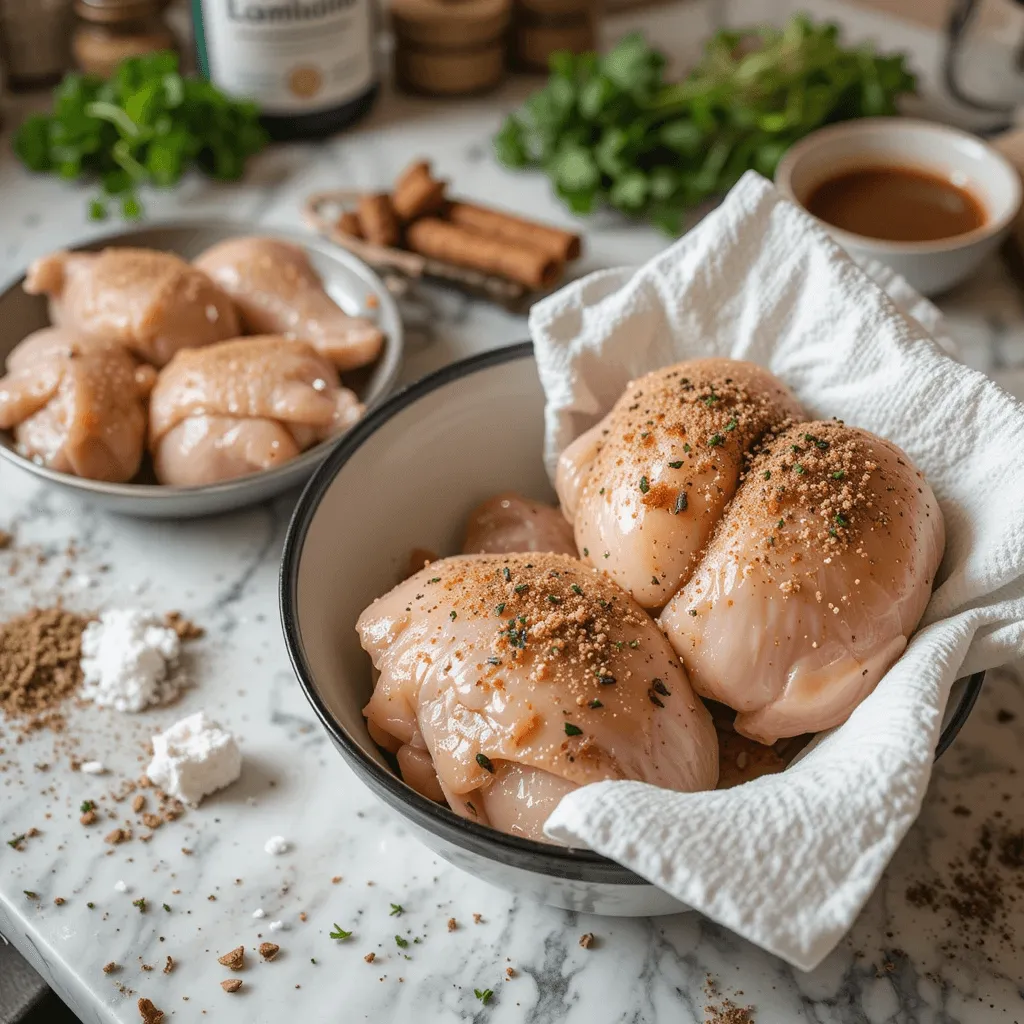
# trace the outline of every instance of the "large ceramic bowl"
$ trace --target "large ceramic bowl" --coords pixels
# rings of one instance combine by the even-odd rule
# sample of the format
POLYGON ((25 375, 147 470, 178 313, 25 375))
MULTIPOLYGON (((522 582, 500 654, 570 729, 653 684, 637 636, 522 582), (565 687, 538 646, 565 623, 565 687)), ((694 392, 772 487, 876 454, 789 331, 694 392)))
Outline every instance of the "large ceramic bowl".
MULTIPOLYGON (((381 279, 356 257, 315 237, 238 222, 212 221, 199 224, 154 224, 100 237, 73 249, 88 251, 120 246, 151 248, 172 252, 190 260, 209 247, 231 237, 258 235, 286 239, 304 247, 334 301, 351 315, 359 314, 373 318, 387 337, 383 350, 374 364, 344 377, 346 382, 369 409, 380 403, 392 390, 401 365, 403 338, 401 318, 381 279)), ((155 518, 180 518, 218 513, 264 500, 304 482, 330 449, 333 440, 325 441, 278 467, 216 484, 192 487, 171 487, 157 484, 146 459, 139 481, 121 484, 85 479, 40 466, 16 452, 12 434, 0 430, 0 458, 112 512, 155 518)), ((9 352, 29 333, 49 324, 46 297, 26 295, 22 287, 23 273, 0 291, 0 375, 9 352)))
MULTIPOLYGON (((542 464, 544 398, 530 344, 521 344, 464 360, 438 372, 398 394, 363 420, 341 441, 314 475, 297 505, 285 545, 280 582, 282 620, 288 652, 305 693, 335 745, 362 780, 409 823, 425 844, 450 862, 498 886, 562 908, 611 915, 647 915, 676 912, 687 908, 631 871, 590 851, 564 848, 507 835, 462 818, 415 792, 394 775, 368 734, 361 710, 372 694, 371 666, 353 627, 362 609, 400 580, 411 550, 422 546, 445 554, 459 550, 464 518, 473 505, 502 490, 514 489, 537 499, 555 500, 542 464)), ((967 717, 981 684, 981 675, 957 683, 937 751, 947 747, 967 717)))

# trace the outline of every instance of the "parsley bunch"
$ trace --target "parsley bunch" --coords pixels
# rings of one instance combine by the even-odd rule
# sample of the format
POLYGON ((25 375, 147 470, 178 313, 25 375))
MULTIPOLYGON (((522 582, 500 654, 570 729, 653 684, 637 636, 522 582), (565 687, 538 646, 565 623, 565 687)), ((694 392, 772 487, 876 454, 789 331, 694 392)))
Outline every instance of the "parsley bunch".
POLYGON ((903 55, 878 56, 868 47, 842 48, 835 24, 817 25, 797 14, 786 27, 717 32, 707 44, 702 60, 686 79, 673 84, 663 81, 665 58, 638 34, 627 35, 608 55, 559 53, 552 56, 550 81, 505 121, 494 142, 498 159, 510 167, 539 167, 549 176, 558 194, 574 213, 587 214, 604 204, 678 234, 687 210, 732 186, 748 168, 770 177, 788 146, 822 125, 851 118, 895 114, 897 98, 916 87, 903 55))
POLYGON ((241 178, 247 158, 262 149, 268 140, 254 103, 232 99, 206 80, 181 75, 176 53, 165 51, 122 61, 109 80, 86 74, 68 73, 55 91, 52 113, 27 117, 12 140, 15 153, 31 171, 55 174, 67 180, 86 179, 98 181, 102 192, 89 203, 92 219, 105 219, 111 201, 116 201, 124 218, 137 218, 143 211, 136 192, 140 185, 173 186, 193 166, 219 181, 241 178))

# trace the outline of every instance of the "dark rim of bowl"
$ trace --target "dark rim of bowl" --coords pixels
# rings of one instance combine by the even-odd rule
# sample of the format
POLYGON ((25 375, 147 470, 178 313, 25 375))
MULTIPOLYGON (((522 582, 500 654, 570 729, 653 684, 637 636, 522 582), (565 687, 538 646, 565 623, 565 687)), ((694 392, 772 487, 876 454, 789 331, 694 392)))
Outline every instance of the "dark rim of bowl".
MULTIPOLYGON (((481 856, 527 870, 559 878, 626 885, 649 884, 641 876, 593 851, 550 845, 500 832, 458 816, 453 811, 420 795, 365 752, 360 744, 340 725, 321 698, 305 654, 298 621, 297 594, 299 564, 308 529, 328 488, 355 451, 392 417, 434 390, 474 373, 516 360, 533 357, 533 344, 527 341, 471 356, 441 368, 391 396, 343 436, 312 476, 298 500, 286 535, 279 579, 280 614, 288 655, 303 692, 337 748, 361 778, 380 797, 419 826, 448 841, 481 856)), ((984 671, 970 676, 956 709, 940 735, 936 748, 936 759, 947 749, 970 715, 984 680, 984 671)))

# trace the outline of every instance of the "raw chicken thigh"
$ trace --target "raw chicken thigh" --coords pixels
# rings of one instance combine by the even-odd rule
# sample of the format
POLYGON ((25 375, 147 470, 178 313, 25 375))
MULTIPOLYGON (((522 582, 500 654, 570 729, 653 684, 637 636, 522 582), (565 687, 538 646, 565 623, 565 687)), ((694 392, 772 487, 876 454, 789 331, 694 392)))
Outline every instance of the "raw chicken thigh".
POLYGON ((697 692, 736 708, 735 729, 760 743, 828 728, 843 722, 902 653, 927 604, 944 548, 944 522, 931 488, 906 455, 890 442, 836 422, 813 422, 791 427, 769 440, 755 459, 692 577, 661 613, 660 624, 684 663, 697 692))
POLYGON ((571 527, 557 508, 525 498, 514 493, 504 493, 489 499, 470 512, 462 552, 498 554, 535 551, 567 554, 576 557, 577 553, 571 527))
POLYGON ((337 371, 308 345, 273 336, 259 336, 223 342, 202 349, 182 350, 160 374, 150 404, 150 444, 157 476, 161 483, 183 486, 207 484, 278 466, 314 444, 349 427, 364 411, 353 392, 339 385, 337 371))
POLYGON ((356 629, 379 674, 372 698, 364 711, 373 737, 396 753, 406 782, 433 800, 443 796, 458 814, 510 833, 543 840, 543 823, 562 797, 582 784, 605 779, 634 779, 681 791, 712 789, 717 780, 717 741, 709 713, 694 696, 678 660, 650 617, 607 577, 566 555, 538 554, 467 555, 438 560, 375 601, 360 617, 356 629))
POLYGON ((204 273, 173 254, 134 248, 109 248, 97 253, 60 251, 33 262, 23 283, 26 293, 49 295, 51 319, 55 325, 116 341, 133 350, 141 359, 161 367, 181 348, 202 346, 239 335, 239 322, 230 299, 204 273))
POLYGON ((0 429, 13 429, 18 452, 56 471, 108 482, 126 482, 137 473, 145 448, 146 420, 144 402, 154 384, 155 372, 150 366, 140 366, 128 351, 120 345, 98 337, 80 337, 62 328, 49 328, 35 332, 19 344, 8 357, 8 375, 0 379, 0 429))
POLYGON ((255 333, 273 333, 307 341, 343 372, 371 363, 380 352, 384 340, 382 332, 367 319, 347 316, 328 295, 319 276, 302 248, 284 241, 258 237, 244 237, 222 242, 203 253, 194 264, 209 274, 235 301, 246 330, 255 333))
POLYGON ((751 362, 704 358, 661 369, 632 382, 606 418, 567 447, 559 461, 556 484, 564 514, 574 526, 576 544, 583 557, 606 572, 645 608, 661 608, 688 577, 738 483, 746 453, 767 431, 804 416, 795 398, 779 380, 751 362))

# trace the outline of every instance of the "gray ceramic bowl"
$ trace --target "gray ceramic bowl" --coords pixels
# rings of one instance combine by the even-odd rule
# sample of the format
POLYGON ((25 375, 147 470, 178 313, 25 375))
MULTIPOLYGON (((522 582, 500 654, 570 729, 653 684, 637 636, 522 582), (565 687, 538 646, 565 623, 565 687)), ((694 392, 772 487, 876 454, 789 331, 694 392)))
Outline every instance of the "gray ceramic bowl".
MULTIPOLYGON (((363 608, 398 582, 413 547, 452 553, 460 548, 464 516, 475 503, 508 488, 542 500, 555 500, 542 464, 544 398, 529 342, 480 355, 447 367, 394 396, 343 437, 312 478, 299 501, 286 540, 280 580, 282 622, 289 655, 304 692, 337 748, 364 782, 411 825, 424 843, 446 860, 500 887, 562 908, 616 916, 672 913, 688 908, 627 869, 593 852, 559 847, 504 834, 458 816, 407 787, 391 770, 368 734, 361 710, 372 694, 371 664, 358 641, 353 625, 363 608)), ((936 754, 948 747, 972 708, 984 676, 980 674, 955 684, 936 754)))
MULTIPOLYGON (((112 246, 144 247, 173 252, 189 260, 221 240, 242 235, 261 235, 285 239, 304 246, 331 296, 346 312, 373 317, 387 336, 383 352, 373 365, 346 376, 345 380, 369 409, 380 403, 392 389, 402 362, 403 328, 395 303, 376 274, 356 257, 315 237, 240 222, 214 221, 200 223, 153 224, 99 237, 74 249, 96 250, 112 246)), ((304 482, 335 441, 326 441, 276 468, 216 484, 196 487, 170 487, 157 484, 146 461, 137 482, 117 484, 79 478, 40 466, 16 453, 11 433, 0 430, 0 457, 16 466, 113 512, 153 518, 183 518, 217 513, 262 501, 304 482)), ((22 290, 23 273, 0 291, 0 371, 9 352, 29 333, 49 324, 45 297, 28 295, 22 290)))

